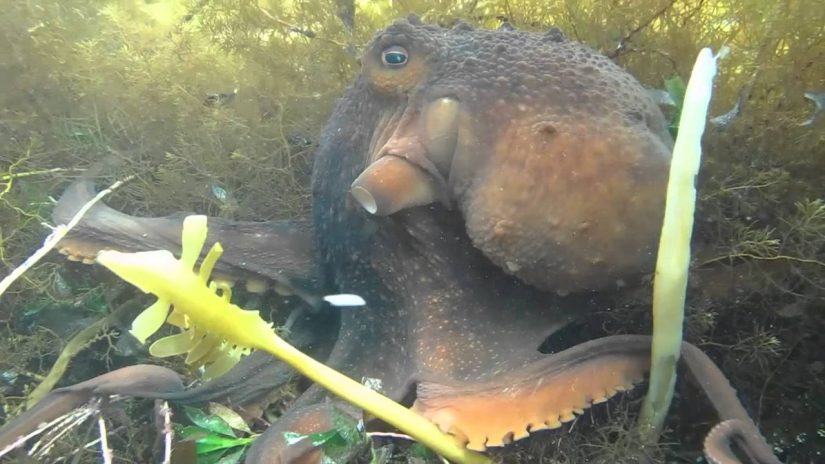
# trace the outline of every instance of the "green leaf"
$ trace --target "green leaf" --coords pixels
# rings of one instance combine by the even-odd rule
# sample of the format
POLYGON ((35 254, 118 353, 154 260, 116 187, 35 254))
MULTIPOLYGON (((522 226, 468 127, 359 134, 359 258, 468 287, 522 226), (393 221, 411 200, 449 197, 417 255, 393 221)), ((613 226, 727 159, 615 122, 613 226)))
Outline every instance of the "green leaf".
POLYGON ((235 433, 226 421, 219 416, 215 415, 208 415, 199 409, 190 407, 184 407, 184 411, 186 415, 193 423, 206 430, 229 437, 236 437, 235 433))
POLYGON ((361 426, 361 424, 350 416, 336 408, 332 408, 332 421, 334 429, 345 440, 347 444, 354 445, 362 443, 365 439, 365 435, 361 426))
POLYGON ((351 416, 336 408, 333 408, 331 414, 332 423, 335 434, 332 438, 328 439, 321 448, 324 454, 322 462, 325 464, 343 464, 349 462, 367 440, 361 422, 354 420, 351 416))
POLYGON ((335 446, 344 446, 348 444, 347 440, 343 437, 339 431, 335 429, 332 429, 327 431, 315 433, 307 435, 291 432, 284 432, 283 436, 288 445, 291 445, 305 439, 309 439, 313 446, 319 447, 328 445, 335 446))
POLYGON ((664 81, 665 89, 671 97, 675 103, 677 108, 682 109, 686 90, 686 85, 684 81, 680 76, 677 75, 664 81))
POLYGON ((287 445, 292 445, 308 437, 303 434, 292 432, 287 431, 283 433, 283 437, 287 445))
POLYGON ((181 426, 176 423, 175 431, 176 435, 180 441, 194 441, 207 435, 211 433, 210 431, 201 428, 197 426, 181 426))
POLYGON ((675 103, 675 108, 668 124, 668 128, 672 136, 676 137, 678 133, 678 128, 685 97, 686 89, 686 85, 683 79, 678 75, 665 80, 665 89, 675 103))
MULTIPOLYGON (((197 454, 200 456, 205 455, 221 450, 237 447, 245 447, 255 440, 257 436, 241 438, 230 437, 207 430, 197 426, 188 426, 184 427, 176 427, 176 434, 181 441, 191 441, 195 442, 197 454)), ((214 459, 214 456, 209 457, 214 459)))
POLYGON ((215 464, 237 464, 240 460, 246 450, 246 447, 244 447, 223 457, 215 464))
POLYGON ((304 439, 309 439, 313 446, 319 447, 323 450, 322 464, 346 464, 366 441, 366 436, 359 422, 340 410, 333 408, 331 415, 333 428, 328 431, 306 435, 289 432, 284 432, 283 436, 287 444, 293 444, 304 439))
POLYGON ((221 418, 233 429, 242 431, 252 435, 252 433, 247 424, 241 416, 233 410, 221 404, 210 402, 208 407, 210 414, 221 418))
POLYGON ((313 445, 322 447, 331 446, 344 446, 348 443, 341 435, 338 430, 333 429, 328 431, 311 434, 308 437, 313 445))
POLYGON ((256 438, 231 438, 215 434, 211 434, 195 440, 197 452, 198 455, 205 454, 216 451, 241 446, 245 446, 253 442, 256 438))

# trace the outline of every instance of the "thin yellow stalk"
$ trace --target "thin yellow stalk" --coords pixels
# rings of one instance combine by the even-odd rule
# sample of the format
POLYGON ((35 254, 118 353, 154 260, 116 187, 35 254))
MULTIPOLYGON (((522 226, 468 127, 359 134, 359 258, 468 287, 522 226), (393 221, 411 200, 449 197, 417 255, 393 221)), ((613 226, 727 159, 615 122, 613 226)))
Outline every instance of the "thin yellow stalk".
POLYGON ((673 395, 676 378, 676 367, 681 349, 685 299, 690 259, 690 242, 692 233, 696 194, 695 183, 701 161, 701 139, 704 131, 716 68, 716 59, 709 48, 705 48, 699 53, 687 87, 670 169, 663 226, 659 244, 653 294, 653 333, 649 389, 642 406, 639 428, 641 435, 650 443, 655 442, 660 435, 673 395))

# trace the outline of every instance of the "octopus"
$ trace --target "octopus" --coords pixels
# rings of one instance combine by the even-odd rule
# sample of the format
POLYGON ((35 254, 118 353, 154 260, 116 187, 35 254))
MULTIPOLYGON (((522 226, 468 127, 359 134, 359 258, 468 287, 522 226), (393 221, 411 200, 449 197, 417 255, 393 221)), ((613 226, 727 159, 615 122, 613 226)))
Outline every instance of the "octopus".
MULTIPOLYGON (((479 30, 463 23, 445 29, 409 16, 377 34, 362 54, 360 73, 336 105, 314 157, 311 219, 303 221, 240 222, 211 218, 209 241, 221 241, 227 249, 216 271, 259 290, 269 285, 291 288, 312 302, 325 293, 356 293, 367 302, 363 308, 338 312, 337 335, 325 362, 356 380, 370 379, 386 395, 409 406, 474 451, 504 446, 542 430, 559 428, 590 407, 642 381, 650 363, 650 336, 609 335, 548 355, 538 348, 559 330, 652 270, 662 220, 672 141, 660 110, 637 80, 603 55, 553 29, 543 33, 518 31, 506 24, 498 30, 479 30)), ((49 410, 64 410, 93 395, 121 393, 191 402, 228 397, 236 406, 260 398, 289 377, 289 369, 267 355, 255 352, 221 378, 188 391, 152 366, 135 366, 53 392, 44 402, 0 429, 2 446, 49 410)), ((706 439, 706 452, 712 463, 778 462, 722 373, 700 349, 684 343, 682 360, 721 420, 706 439)), ((59 246, 73 260, 91 260, 99 250, 178 249, 182 215, 150 218, 133 217, 99 203, 59 246)), ((283 431, 311 433, 329 429, 334 399, 318 386, 312 386, 251 446, 246 463, 319 463, 320 451, 305 443, 286 444, 283 431)), ((89 180, 70 185, 54 211, 55 221, 66 222, 95 192, 89 180)), ((312 331, 311 317, 294 328, 312 331)))

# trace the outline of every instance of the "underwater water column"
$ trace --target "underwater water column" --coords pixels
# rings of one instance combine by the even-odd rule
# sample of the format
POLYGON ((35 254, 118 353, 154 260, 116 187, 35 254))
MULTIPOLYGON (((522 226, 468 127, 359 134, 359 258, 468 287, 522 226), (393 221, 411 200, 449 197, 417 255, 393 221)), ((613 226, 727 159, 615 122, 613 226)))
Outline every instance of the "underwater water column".
POLYGON ((701 159, 701 140, 705 128, 709 103, 712 93, 713 80, 717 70, 716 59, 709 48, 701 49, 694 65, 686 91, 670 168, 665 211, 657 258, 653 296, 653 331, 649 388, 643 404, 639 421, 639 433, 649 444, 658 440, 673 397, 676 378, 676 365, 679 358, 683 333, 684 307, 690 259, 690 244, 693 227, 696 195, 695 182, 701 159))

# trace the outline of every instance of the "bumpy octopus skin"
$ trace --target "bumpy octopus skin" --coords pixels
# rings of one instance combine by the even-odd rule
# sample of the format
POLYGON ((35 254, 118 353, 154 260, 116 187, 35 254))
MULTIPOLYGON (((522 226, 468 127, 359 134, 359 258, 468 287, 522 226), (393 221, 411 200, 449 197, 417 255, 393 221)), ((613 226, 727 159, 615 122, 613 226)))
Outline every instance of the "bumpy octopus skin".
MULTIPOLYGON (((411 18, 397 22, 376 36, 362 56, 362 72, 338 104, 322 136, 313 171, 311 242, 293 224, 210 222, 210 239, 220 239, 227 251, 221 265, 228 276, 269 284, 293 285, 302 281, 319 291, 357 293, 367 301, 366 307, 341 312, 339 334, 326 363, 354 378, 378 379, 383 393, 400 402, 414 398, 413 408, 474 449, 502 446, 539 430, 554 428, 642 379, 649 364, 649 337, 615 336, 594 340, 552 355, 540 354, 537 347, 575 317, 608 301, 603 291, 631 284, 639 275, 652 270, 672 143, 661 114, 639 83, 608 59, 552 30, 542 35, 503 28, 496 31, 475 30, 463 24, 447 30, 411 18)), ((62 245, 64 252, 82 259, 107 246, 129 250, 177 247, 181 216, 145 219, 125 215, 100 204, 62 245)), ((739 462, 729 451, 732 440, 770 462, 777 462, 721 372, 700 350, 685 344, 682 357, 728 428, 713 436, 707 449, 716 463, 739 462)), ((323 391, 314 385, 249 449, 248 463, 319 462, 317 451, 284 443, 284 430, 320 431, 330 424, 323 391)), ((57 206, 56 221, 63 222, 90 195, 88 182, 73 185, 57 206)), ((257 358, 257 370, 244 374, 245 360, 226 376, 246 375, 251 383, 279 365, 257 358)), ((224 380, 224 385, 196 398, 225 396, 242 383, 224 380)))

